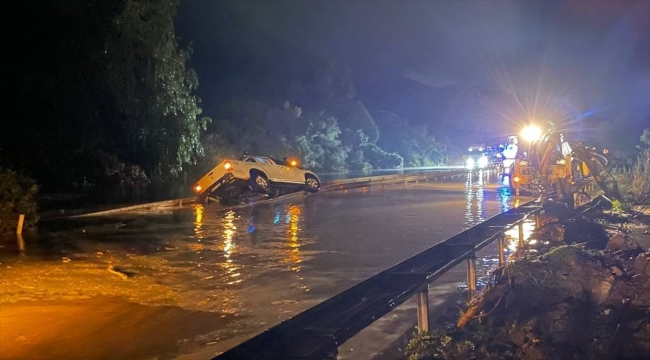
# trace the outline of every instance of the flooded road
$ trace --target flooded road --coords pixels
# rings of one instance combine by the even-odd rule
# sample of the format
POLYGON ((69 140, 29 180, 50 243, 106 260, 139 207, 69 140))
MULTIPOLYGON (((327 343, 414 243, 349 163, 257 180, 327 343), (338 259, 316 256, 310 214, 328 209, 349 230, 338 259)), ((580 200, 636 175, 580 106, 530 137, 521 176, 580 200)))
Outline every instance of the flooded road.
POLYGON ((92 358, 97 359, 206 359, 227 349, 404 259, 523 201, 497 190, 496 185, 475 177, 466 182, 387 186, 335 192, 229 210, 200 205, 175 209, 152 215, 136 215, 43 225, 39 239, 28 239, 27 257, 18 257, 9 244, 3 248, 0 272, 0 359, 92 358))

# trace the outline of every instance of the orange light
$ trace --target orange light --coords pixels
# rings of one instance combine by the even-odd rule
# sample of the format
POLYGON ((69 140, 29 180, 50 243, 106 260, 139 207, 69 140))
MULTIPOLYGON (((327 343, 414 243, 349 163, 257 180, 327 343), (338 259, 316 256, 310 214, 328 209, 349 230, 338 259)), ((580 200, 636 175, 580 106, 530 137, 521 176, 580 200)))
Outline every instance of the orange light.
POLYGON ((296 166, 297 165, 297 161, 293 160, 291 162, 291 166, 296 166))
POLYGON ((516 175, 513 179, 514 182, 516 183, 520 182, 520 178, 517 176, 516 175))
POLYGON ((224 166, 226 170, 231 169, 232 165, 228 162, 227 161, 224 165, 224 166))
POLYGON ((199 185, 198 184, 195 188, 196 192, 197 192, 201 191, 202 187, 199 185))

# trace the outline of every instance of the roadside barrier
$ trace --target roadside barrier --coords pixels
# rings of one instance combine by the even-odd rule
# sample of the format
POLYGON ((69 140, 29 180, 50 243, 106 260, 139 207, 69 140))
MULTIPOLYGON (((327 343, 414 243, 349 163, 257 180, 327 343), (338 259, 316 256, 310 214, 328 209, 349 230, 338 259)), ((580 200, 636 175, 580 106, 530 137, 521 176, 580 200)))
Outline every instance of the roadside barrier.
MULTIPOLYGON (((429 331, 429 285, 452 268, 464 262, 467 266, 467 282, 468 294, 471 298, 476 292, 476 252, 497 241, 499 265, 505 264, 505 232, 517 228, 519 247, 525 244, 523 224, 533 218, 537 228, 541 223, 539 216, 543 211, 540 201, 532 201, 504 212, 427 249, 287 320, 273 327, 214 358, 211 360, 258 360, 275 359, 298 360, 325 360, 336 359, 338 347, 356 334, 412 297, 417 297, 417 312, 418 330, 429 331)), ((584 213, 602 205, 608 200, 603 197, 598 197, 577 209, 577 213, 584 213)))
MULTIPOLYGON (((465 168, 451 171, 432 171, 423 173, 411 174, 400 174, 357 178, 333 181, 324 183, 320 191, 332 191, 350 189, 369 186, 380 185, 393 185, 424 182, 445 180, 459 178, 465 176, 469 172, 465 168)), ((175 207, 196 203, 196 198, 193 197, 189 198, 182 198, 128 206, 114 209, 75 215, 64 217, 71 218, 80 218, 100 216, 107 216, 125 213, 175 207)), ((272 202, 287 199, 306 196, 305 192, 299 191, 271 199, 260 200, 254 203, 272 202)), ((223 209, 232 209, 250 206, 250 204, 244 204, 225 207, 223 209)), ((484 171, 491 171, 489 168, 484 171)), ((206 199, 208 202, 211 198, 206 199)))

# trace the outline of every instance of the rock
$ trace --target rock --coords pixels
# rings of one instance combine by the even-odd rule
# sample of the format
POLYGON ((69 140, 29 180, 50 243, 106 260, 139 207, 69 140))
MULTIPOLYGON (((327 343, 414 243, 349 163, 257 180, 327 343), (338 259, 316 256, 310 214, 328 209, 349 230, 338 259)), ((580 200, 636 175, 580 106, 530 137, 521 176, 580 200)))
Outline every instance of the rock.
POLYGON ((638 255, 632 262, 630 266, 630 270, 636 274, 642 275, 650 278, 650 253, 646 252, 638 255))
POLYGON ((609 296, 614 283, 615 279, 612 275, 599 283, 591 289, 592 299, 599 305, 605 302, 609 296))
POLYGON ((618 277, 622 276, 624 274, 622 270, 616 266, 613 266, 609 268, 612 273, 613 274, 618 277))
POLYGON ((546 241, 553 242, 561 242, 564 240, 565 230, 560 224, 556 222, 557 223, 548 223, 535 230, 531 235, 530 238, 542 242, 546 241))
POLYGON ((576 215, 575 212, 568 208, 568 206, 564 203, 552 201, 547 201, 543 206, 545 213, 556 217, 561 220, 566 220, 576 215))
POLYGON ((617 234, 610 238, 607 244, 606 249, 612 251, 620 251, 618 250, 627 251, 642 251, 641 247, 635 242, 627 237, 621 234, 617 234))
POLYGON ((602 225, 582 217, 579 217, 565 222, 565 242, 568 244, 584 243, 588 248, 595 249, 604 249, 609 239, 609 237, 606 231, 602 225))

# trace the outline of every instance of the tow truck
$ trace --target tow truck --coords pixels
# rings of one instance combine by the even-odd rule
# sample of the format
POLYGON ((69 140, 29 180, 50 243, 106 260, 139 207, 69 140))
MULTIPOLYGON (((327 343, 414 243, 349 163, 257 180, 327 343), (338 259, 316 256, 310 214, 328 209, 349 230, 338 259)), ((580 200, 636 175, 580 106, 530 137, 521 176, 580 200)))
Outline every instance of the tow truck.
POLYGON ((568 141, 563 134, 555 129, 553 124, 549 122, 549 127, 545 132, 536 125, 528 125, 522 132, 520 136, 514 135, 508 136, 506 143, 501 148, 501 156, 503 163, 503 170, 501 178, 502 184, 509 187, 518 195, 524 192, 537 195, 543 195, 544 199, 560 198, 570 207, 574 207, 575 195, 581 193, 579 185, 581 180, 595 180, 606 196, 613 200, 621 198, 617 182, 607 170, 607 159, 592 148, 581 143, 568 141))
POLYGON ((226 159, 217 165, 194 184, 193 190, 198 197, 213 195, 217 197, 221 203, 234 204, 239 202, 243 194, 248 191, 273 197, 283 192, 293 192, 303 190, 312 193, 318 192, 321 187, 321 181, 315 173, 299 166, 298 160, 288 159, 279 160, 264 156, 257 156, 244 153, 239 160, 226 159))

